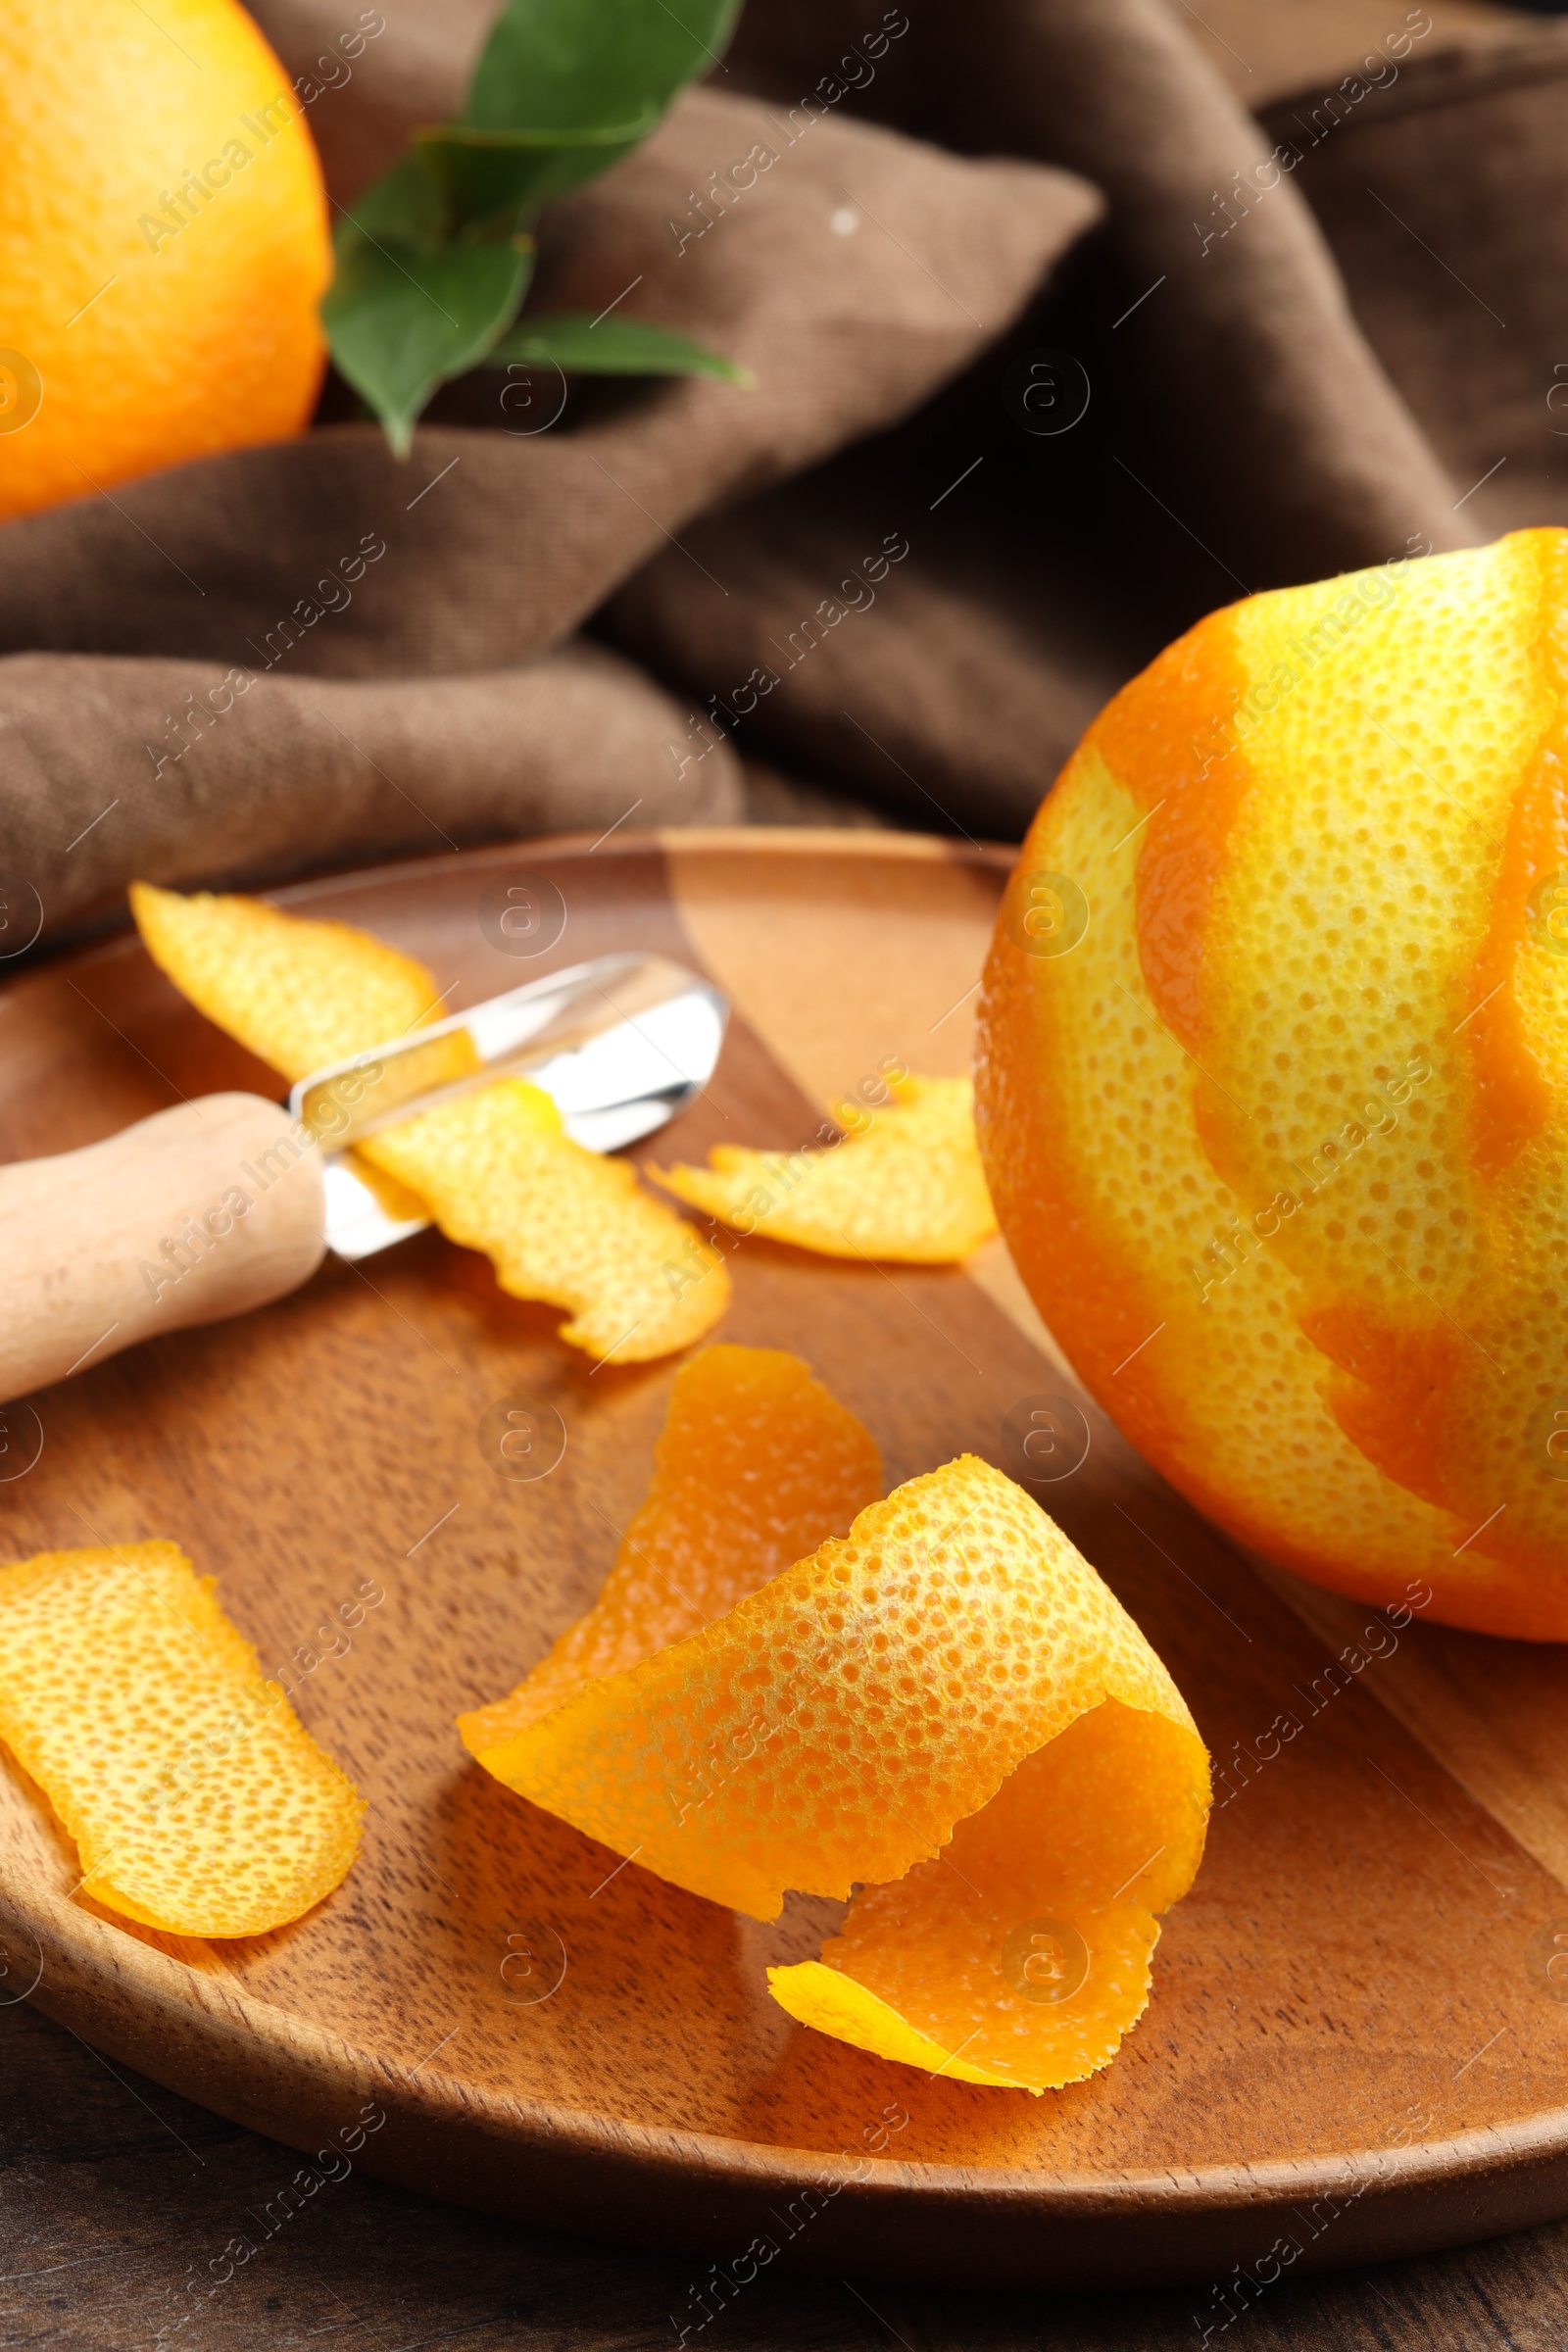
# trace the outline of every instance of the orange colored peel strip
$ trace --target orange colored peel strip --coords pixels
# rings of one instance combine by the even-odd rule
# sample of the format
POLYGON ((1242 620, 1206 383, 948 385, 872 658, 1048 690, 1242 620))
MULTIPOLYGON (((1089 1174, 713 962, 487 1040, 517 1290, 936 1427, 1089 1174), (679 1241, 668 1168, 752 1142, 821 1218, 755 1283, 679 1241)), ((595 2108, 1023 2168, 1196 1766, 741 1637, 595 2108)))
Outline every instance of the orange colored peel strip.
POLYGON ((364 1807, 350 1783, 306 1731, 276 1684, 265 1681, 254 1649, 222 1615, 213 1590, 172 1543, 50 1552, 0 1569, 0 1737, 44 1792, 78 1850, 84 1889, 105 1906, 151 1927, 191 1936, 229 1937, 261 1934, 299 1918, 340 1884, 358 1850, 364 1807))
POLYGON ((870 1436, 795 1356, 785 1351, 725 1344, 709 1347, 676 1370, 648 1494, 627 1527, 595 1607, 564 1632, 550 1652, 508 1697, 459 1718, 459 1729, 470 1752, 480 1756, 552 1710, 583 1684, 632 1666, 724 1615, 740 1600, 850 1521, 881 1493, 881 1459, 870 1436))
POLYGON ((1495 1182, 1549 1124, 1558 1075, 1532 1037, 1515 980, 1519 958, 1532 952, 1530 911, 1536 892, 1568 869, 1568 536, 1543 530, 1531 535, 1531 548, 1541 578, 1535 655, 1554 687, 1552 715, 1514 790, 1504 833, 1487 933, 1467 977, 1467 1001, 1461 1019, 1472 1066, 1472 1158, 1482 1177, 1495 1182))
POLYGON ((872 1110, 855 1102, 837 1106, 847 1131, 839 1142, 790 1153, 722 1146, 712 1150, 709 1169, 684 1165, 650 1172, 678 1198, 744 1235, 756 1233, 824 1254, 922 1263, 959 1261, 995 1233, 996 1221, 979 1160, 969 1079, 927 1079, 908 1075, 889 1082, 890 1102, 872 1110))
MULTIPOLYGON (((469 1750, 503 1783, 678 1886, 764 1920, 778 1916, 787 1888, 842 1898, 864 1886, 821 1960, 770 1973, 774 1996, 801 2021, 882 2054, 974 2081, 1043 2091, 1105 2064, 1147 2001, 1155 1916, 1191 1885, 1201 1851, 1208 1794, 1207 1758, 1185 1706, 1158 1658, 1092 1569, 1032 1500, 992 1466, 966 1456, 860 1509, 850 1530, 763 1581, 733 1547, 728 1612, 657 1647, 656 1611, 632 1635, 630 1608, 615 1602, 567 1674, 559 1649, 512 1699, 462 1720, 469 1750)), ((672 1415, 636 1540, 646 1552, 731 1417, 720 1377, 672 1415)), ((765 1426, 753 1411, 747 1474, 764 1490, 775 1477, 808 1478, 815 1456, 798 1414, 765 1426)), ((684 1530, 711 1600, 724 1598, 724 1519, 684 1530)))
MULTIPOLYGON (((666 1354, 704 1336, 730 1302, 729 1277, 718 1256, 672 1210, 641 1189, 631 1165, 585 1151, 566 1135, 551 1098, 522 1079, 509 1077, 379 1130, 356 1149, 373 1178, 395 1183, 455 1242, 490 1255, 502 1288, 515 1298, 549 1301, 571 1313, 559 1336, 594 1356, 623 1363, 666 1354)), ((176 894, 135 883, 130 902, 148 954, 200 1010, 291 1081, 416 1029, 440 1010, 439 992, 425 967, 350 925, 303 919, 248 898, 176 894)), ((463 1073, 460 1041, 435 1041, 431 1086, 463 1073)))

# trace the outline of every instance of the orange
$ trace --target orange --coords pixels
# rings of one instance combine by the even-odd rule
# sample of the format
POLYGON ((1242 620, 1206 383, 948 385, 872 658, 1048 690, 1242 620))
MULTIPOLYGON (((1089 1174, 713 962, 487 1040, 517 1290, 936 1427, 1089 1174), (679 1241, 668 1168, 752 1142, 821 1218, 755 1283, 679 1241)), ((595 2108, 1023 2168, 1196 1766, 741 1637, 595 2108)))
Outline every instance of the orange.
POLYGON ((311 415, 325 360, 317 305, 331 273, 325 195, 300 100, 269 45, 235 0, 161 0, 149 11, 128 0, 0 0, 0 499, 1 520, 201 456, 296 433, 311 415))
POLYGON ((1037 1302, 1095 1395, 1172 1483, 1242 1542, 1334 1590, 1385 1604, 1425 1579, 1437 1618, 1500 1635, 1568 1640, 1568 531, 1537 529, 1470 550, 1254 597, 1204 619, 1125 688, 1093 723, 1031 827, 997 928, 984 981, 976 1114, 987 1175, 1003 1228, 1037 1302))

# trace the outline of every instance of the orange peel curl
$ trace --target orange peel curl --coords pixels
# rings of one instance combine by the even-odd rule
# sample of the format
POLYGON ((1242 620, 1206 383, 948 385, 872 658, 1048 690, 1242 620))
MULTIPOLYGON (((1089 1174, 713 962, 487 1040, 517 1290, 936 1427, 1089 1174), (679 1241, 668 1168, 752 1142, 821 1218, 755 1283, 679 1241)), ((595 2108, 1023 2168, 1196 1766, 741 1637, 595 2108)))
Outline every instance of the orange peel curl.
POLYGON ((82 1888, 103 1905, 144 1925, 182 1936, 222 1938, 263 1934, 301 1917, 340 1884, 358 1851, 364 1807, 352 1785, 302 1725, 278 1685, 265 1680, 255 1650, 223 1615, 209 1578, 199 1578, 176 1544, 155 1541, 43 1553, 0 1568, 0 1737, 44 1792, 79 1852, 82 1888))
MULTIPOLYGON (((387 1205, 423 1210, 450 1240, 489 1255, 503 1291, 569 1310, 559 1337, 600 1359, 644 1360, 677 1350, 705 1335, 730 1302, 730 1279, 717 1253, 669 1208, 641 1188, 630 1164, 587 1151, 568 1138, 552 1099, 523 1079, 506 1077, 382 1128, 355 1148, 377 1191, 398 1188, 387 1205)), ((180 895, 138 882, 129 894, 139 931, 153 960, 199 1009, 291 1082, 416 1028, 441 1010, 436 982, 417 961, 350 925, 296 916, 244 896, 180 895)), ((429 1083, 433 1088, 471 1067, 459 1039, 433 1040, 429 1083)))
POLYGON ((790 1153, 720 1145, 711 1151, 708 1169, 684 1164, 649 1172, 673 1195, 743 1235, 756 1233, 823 1254, 920 1263, 952 1263, 966 1256, 998 1230, 975 1139, 970 1080, 933 1079, 907 1074, 887 1080, 890 1102, 875 1109, 850 1100, 833 1107, 844 1132, 839 1140, 790 1153))
POLYGON ((768 1416, 757 1382, 724 1390, 746 1348, 710 1349, 680 1373, 651 1490, 598 1605, 509 1698, 459 1720, 469 1752, 504 1784, 677 1886, 763 1920, 777 1917, 788 1889, 855 1900, 820 1959, 768 1972, 773 1996, 799 2021, 881 2055, 970 2082, 1043 2092, 1103 2067, 1146 2006, 1158 1915, 1188 1889, 1201 1855, 1209 1793, 1207 1754, 1160 1659, 1093 1570, 1033 1500, 992 1466, 967 1455, 859 1507, 847 1535, 820 1535, 811 1552, 783 1567, 720 1507, 699 1525, 688 1493, 706 1458, 728 1459, 719 1496, 733 1494, 737 1428, 756 1492, 836 1461, 840 1488, 817 1517, 840 1525, 864 1469, 846 1448, 848 1415, 804 1370, 769 1375, 790 1409, 768 1416), (667 1537, 701 1597, 687 1608, 637 1593, 636 1555, 653 1564, 667 1537))

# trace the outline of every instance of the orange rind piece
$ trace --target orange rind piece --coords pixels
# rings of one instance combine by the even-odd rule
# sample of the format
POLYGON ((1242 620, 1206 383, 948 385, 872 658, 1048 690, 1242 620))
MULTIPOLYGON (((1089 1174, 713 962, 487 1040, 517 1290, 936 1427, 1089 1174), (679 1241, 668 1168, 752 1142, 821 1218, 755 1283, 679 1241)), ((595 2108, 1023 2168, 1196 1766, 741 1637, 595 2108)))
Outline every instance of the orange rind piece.
POLYGON ((0 1569, 0 1738, 43 1791, 79 1853, 82 1890, 128 1919, 180 1936, 222 1938, 260 1935, 300 1918, 341 1883, 358 1851, 364 1806, 352 1785, 302 1725, 277 1683, 264 1679, 256 1652, 223 1615, 213 1589, 172 1543, 157 1541, 43 1553, 0 1569))
POLYGON ((153 961, 207 1017, 292 1083, 438 1017, 444 1006, 427 968, 369 934, 341 922, 292 915, 262 901, 231 894, 181 894, 135 881, 127 893, 136 927, 153 961))
POLYGON ((556 1103, 541 1090, 515 1077, 471 1092, 382 1130, 358 1147, 378 1172, 391 1176, 420 1198, 447 1239, 489 1254, 502 1289, 520 1299, 543 1298, 575 1310, 558 1336, 602 1360, 634 1361, 665 1354, 703 1337, 729 1300, 728 1273, 689 1227, 641 1188, 630 1163, 585 1151, 565 1135, 556 1103))
POLYGON ((459 1718, 459 1729, 469 1751, 479 1757, 553 1709, 584 1683, 628 1668, 723 1616, 740 1599, 810 1550, 881 1494, 879 1449, 861 1424, 788 1351, 724 1344, 708 1347, 676 1370, 647 1496, 628 1524, 595 1607, 565 1630, 548 1654, 509 1696, 459 1718))
MULTIPOLYGON (((586 1151, 565 1134, 558 1107, 543 1091, 514 1076, 480 1087, 377 1131, 355 1148, 369 1182, 405 1205, 412 1200, 454 1242, 489 1255, 503 1291, 569 1310, 559 1336, 596 1357, 624 1363, 667 1354, 703 1337, 730 1302, 730 1278, 719 1257, 676 1213, 642 1189, 630 1164, 586 1151)), ((177 894, 136 883, 129 894, 138 928, 152 958, 198 1008, 291 1082, 416 1029, 441 1010, 440 992, 424 966, 351 925, 298 917, 246 897, 177 894)), ((451 1038, 431 1041, 432 1088, 472 1069, 471 1048, 451 1038)))
POLYGON ((1157 1915, 1189 1887, 1201 1855, 1209 1794, 1207 1754, 1159 1658, 1088 1563, 1018 1486, 968 1455, 860 1507, 851 1527, 776 1573, 738 1513, 694 1514, 689 1491, 710 1456, 735 1457, 725 1427, 747 1419, 746 1473, 764 1493, 779 1476, 808 1485, 817 1444, 845 1469, 844 1430, 817 1407, 817 1442, 795 1410, 771 1423, 722 1394, 737 1348, 672 1410, 634 1540, 650 1562, 667 1538, 698 1600, 682 1609, 635 1595, 630 1532, 604 1600, 509 1699, 461 1719, 469 1751, 504 1784, 679 1886, 765 1921, 777 1917, 788 1889, 855 1900, 819 1960, 768 1972, 773 1996, 799 2021, 881 2055, 971 2082, 1042 2092, 1104 2066, 1147 2003, 1157 1915))
POLYGON ((649 1172, 674 1196, 744 1236, 755 1233, 823 1254, 922 1263, 960 1261, 998 1230, 974 1136, 971 1081, 906 1076, 888 1081, 889 1102, 879 1108, 849 1101, 834 1107, 843 1133, 820 1147, 784 1153, 720 1145, 711 1151, 708 1169, 682 1165, 649 1172))

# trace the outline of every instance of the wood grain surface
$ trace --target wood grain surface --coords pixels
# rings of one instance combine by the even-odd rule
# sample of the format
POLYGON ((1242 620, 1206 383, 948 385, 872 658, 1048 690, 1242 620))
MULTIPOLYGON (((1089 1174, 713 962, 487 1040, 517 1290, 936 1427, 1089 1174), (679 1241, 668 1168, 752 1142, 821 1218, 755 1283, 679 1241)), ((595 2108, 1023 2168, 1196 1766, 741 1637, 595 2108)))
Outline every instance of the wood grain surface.
MULTIPOLYGON (((436 2345, 492 2352, 677 2352, 679 2313, 707 2269, 678 2254, 636 2252, 473 2214, 377 2181, 356 2167, 283 2217, 278 2199, 300 2166, 296 2151, 249 2132, 126 2070, 22 2003, 0 2012, 0 2345, 43 2352, 424 2352, 436 2345), (215 2274, 238 2232, 257 2250, 224 2280, 215 2274)), ((707 2328, 686 2337, 690 2352, 1194 2352, 1210 2299, 1188 2288, 1138 2294, 933 2292, 862 2278, 788 2278, 765 2269, 707 2328)), ((1568 2226, 1556 2225, 1481 2246, 1372 2270, 1281 2280, 1250 2302, 1244 2320, 1209 2340, 1229 2352, 1557 2352, 1568 2336, 1568 2226)))
MULTIPOLYGON (((471 2214, 380 2182, 356 2168, 281 2220, 277 2198, 300 2165, 296 2152, 239 2129, 107 2059, 27 2005, 0 2009, 0 2344, 39 2352, 416 2352, 447 2343, 480 2352, 675 2352, 679 2329, 670 2323, 704 2270, 678 2254, 639 2253, 471 2214), (257 2252, 220 2284, 211 2268, 240 2231, 257 2252)), ((926 2291, 861 2278, 787 2278, 767 2269, 686 2345, 710 2352, 1193 2352, 1207 2298, 1189 2289, 1095 2295, 926 2291)), ((1481 2246, 1369 2271, 1282 2279, 1249 2304, 1244 2321, 1209 2340, 1231 2352, 1555 2352, 1568 2337, 1568 2226, 1556 2225, 1481 2246)))
MULTIPOLYGON (((511 1796, 465 1762, 450 1719, 508 1686, 594 1593, 646 1481, 670 1367, 591 1368, 553 1341, 554 1313, 502 1298, 485 1264, 427 1234, 361 1269, 330 1262, 302 1292, 236 1324, 172 1334, 34 1397, 43 1451, 0 1492, 7 1551, 165 1534, 184 1543, 269 1663, 296 1657, 306 1720, 371 1800, 366 1850, 343 1889, 295 1929, 238 1945, 199 1945, 125 1927, 72 1896, 73 1852, 13 1767, 0 1788, 6 1984, 122 2063, 314 2156, 383 2116, 351 2152, 355 2180, 368 2171, 530 2222, 559 2222, 688 2254, 677 2313, 696 2326, 711 2265, 727 2278, 760 2231, 779 2242, 777 2267, 978 2286, 1188 2280, 1187 2301, 1220 2334, 1315 2269, 1473 2238, 1568 2209, 1568 2010, 1545 1967, 1568 1906, 1562 1879, 1564 1656, 1423 1627, 1353 1610, 1242 1559, 1158 1483, 1091 1404, 1088 1459, 1040 1494, 1167 1657, 1220 1767, 1222 1795, 1203 1871, 1158 1947, 1152 2007, 1111 2070, 1039 2102, 897 2070, 797 2028, 765 1997, 764 1964, 813 1951, 836 1907, 800 1901, 766 1929, 681 1894, 511 1796), (568 1434, 560 1467, 531 1484, 499 1476, 478 1436, 487 1405, 520 1394, 556 1407, 568 1434), (321 1617, 368 1576, 384 1592, 342 1656, 312 1645, 321 1617), (910 2120, 867 2161, 869 2131, 891 2098, 910 2120)), ((650 946, 705 966, 738 1010, 713 1087, 652 1155, 696 1157, 719 1138, 792 1148, 816 1120, 815 1103, 896 1054, 927 1072, 965 1066, 975 977, 1006 858, 901 836, 789 834, 527 845, 307 886, 284 903, 359 921, 423 957, 464 1002, 610 947, 650 946), (478 911, 485 885, 524 870, 555 882, 567 921, 551 953, 521 965, 489 944, 478 911)), ((874 1431, 893 1483, 968 1446, 1020 1473, 1008 1414, 1068 1387, 998 1250, 970 1271, 830 1263, 756 1240, 736 1249, 728 1338, 797 1348, 874 1431)), ((269 1083, 122 940, 22 980, 0 996, 0 1152, 15 1157, 88 1141, 185 1094, 269 1083)))

